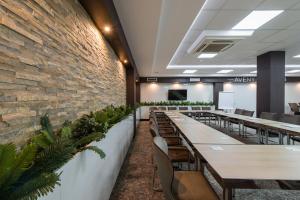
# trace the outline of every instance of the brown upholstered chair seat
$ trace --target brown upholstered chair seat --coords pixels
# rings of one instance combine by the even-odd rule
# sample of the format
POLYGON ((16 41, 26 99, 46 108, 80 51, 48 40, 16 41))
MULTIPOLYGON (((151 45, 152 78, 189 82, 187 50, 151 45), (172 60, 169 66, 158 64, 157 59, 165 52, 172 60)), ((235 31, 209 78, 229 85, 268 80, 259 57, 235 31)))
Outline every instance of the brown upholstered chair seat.
POLYGON ((179 200, 218 200, 217 196, 209 184, 206 179, 200 172, 194 171, 175 171, 174 174, 174 179, 172 185, 172 190, 175 197, 179 200))
POLYGON ((168 145, 169 146, 173 146, 180 145, 182 144, 182 140, 181 138, 177 136, 167 135, 166 136, 162 135, 161 135, 166 141, 168 145))
POLYGON ((171 161, 174 162, 188 162, 193 163, 194 161, 194 159, 189 150, 184 146, 169 146, 168 149, 168 155, 171 161))

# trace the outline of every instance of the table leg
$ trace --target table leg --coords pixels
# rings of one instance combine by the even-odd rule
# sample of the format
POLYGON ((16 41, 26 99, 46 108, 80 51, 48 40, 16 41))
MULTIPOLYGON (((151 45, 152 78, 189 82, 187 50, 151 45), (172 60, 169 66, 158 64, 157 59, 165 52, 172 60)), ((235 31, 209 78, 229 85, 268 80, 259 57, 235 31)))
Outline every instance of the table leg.
POLYGON ((269 135, 269 131, 267 130, 266 129, 265 136, 265 144, 268 144, 269 135))
POLYGON ((287 134, 287 144, 290 145, 290 136, 291 135, 287 134))
POLYGON ((258 144, 262 143, 261 142, 261 131, 259 127, 257 130, 258 144))
POLYGON ((232 188, 226 187, 223 189, 223 200, 232 200, 232 188))
POLYGON ((244 137, 245 133, 245 127, 243 121, 242 123, 242 137, 244 137))

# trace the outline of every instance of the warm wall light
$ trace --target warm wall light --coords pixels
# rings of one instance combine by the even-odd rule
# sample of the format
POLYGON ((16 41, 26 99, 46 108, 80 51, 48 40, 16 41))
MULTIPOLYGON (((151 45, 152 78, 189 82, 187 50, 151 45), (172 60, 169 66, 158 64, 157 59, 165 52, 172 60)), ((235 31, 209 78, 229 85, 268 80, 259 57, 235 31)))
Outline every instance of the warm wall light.
POLYGON ((249 86, 251 89, 255 89, 256 87, 256 83, 250 83, 249 86))
POLYGON ((230 82, 228 82, 224 84, 224 89, 228 89, 227 90, 232 88, 232 83, 230 82))
POLYGON ((105 26, 104 27, 104 32, 106 33, 110 33, 112 29, 111 28, 111 27, 107 25, 105 26))
POLYGON ((202 89, 204 86, 202 82, 200 82, 196 84, 196 86, 197 88, 202 89))
POLYGON ((158 86, 158 84, 154 82, 153 81, 150 85, 151 90, 152 89, 156 89, 158 86))
POLYGON ((128 62, 128 60, 126 59, 123 61, 126 65, 128 62))

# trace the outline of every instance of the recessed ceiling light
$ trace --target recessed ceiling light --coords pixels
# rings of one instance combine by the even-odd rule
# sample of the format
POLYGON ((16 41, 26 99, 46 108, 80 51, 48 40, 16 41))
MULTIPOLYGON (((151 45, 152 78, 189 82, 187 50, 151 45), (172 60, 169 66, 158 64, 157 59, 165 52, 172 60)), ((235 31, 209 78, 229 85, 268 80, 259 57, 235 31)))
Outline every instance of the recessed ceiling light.
POLYGON ((111 31, 111 27, 107 25, 105 27, 104 25, 104 30, 106 33, 110 33, 111 31))
POLYGON ((231 29, 244 29, 253 30, 258 28, 272 19, 283 12, 285 10, 255 10, 257 11, 253 11, 241 21, 236 25, 231 29))
POLYGON ((249 73, 254 74, 258 73, 256 72, 258 71, 252 71, 249 73))
POLYGON ((233 72, 235 70, 221 70, 217 72, 217 73, 221 74, 233 72))
POLYGON ((203 53, 199 55, 198 58, 212 58, 216 56, 218 54, 216 53, 203 53))
POLYGON ((300 72, 300 70, 288 70, 290 71, 286 71, 286 73, 296 73, 300 72))
POLYGON ((295 55, 294 58, 300 58, 300 53, 299 55, 295 55))
POLYGON ((184 71, 183 72, 183 73, 188 74, 194 73, 198 71, 196 70, 186 70, 184 71))

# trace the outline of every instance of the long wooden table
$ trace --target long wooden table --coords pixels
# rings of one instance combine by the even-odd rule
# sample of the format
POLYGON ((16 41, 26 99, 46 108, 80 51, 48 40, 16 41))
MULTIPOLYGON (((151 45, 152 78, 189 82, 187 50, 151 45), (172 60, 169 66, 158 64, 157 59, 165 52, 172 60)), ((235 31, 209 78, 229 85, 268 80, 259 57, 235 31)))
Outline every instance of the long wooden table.
POLYGON ((243 144, 243 143, 217 130, 208 126, 178 112, 165 112, 165 113, 169 118, 172 122, 182 134, 183 137, 191 144, 243 144))
MULTIPOLYGON (((300 146, 282 145, 245 145, 237 140, 221 132, 191 118, 177 111, 164 111, 164 112, 181 133, 186 140, 193 146, 193 150, 204 160, 207 162, 209 169, 213 169, 213 174, 223 188, 223 199, 230 200, 232 199, 232 190, 235 188, 240 188, 241 181, 260 180, 285 180, 300 181, 300 146)), ((231 114, 211 111, 210 113, 230 117, 241 120, 252 121, 257 124, 278 127, 285 129, 285 125, 289 124, 274 121, 231 114)))
POLYGON ((299 161, 300 153, 300 146, 278 145, 211 145, 195 144, 194 146, 198 153, 206 160, 208 164, 214 171, 222 182, 224 194, 224 199, 232 199, 232 188, 239 188, 240 181, 257 180, 287 180, 300 181, 300 159, 299 161))
MULTIPOLYGON (((185 111, 183 112, 190 113, 207 113, 218 118, 220 121, 222 117, 224 120, 233 119, 237 120, 239 123, 239 125, 242 125, 242 131, 244 136, 245 132, 245 126, 243 125, 250 125, 260 130, 265 130, 266 134, 266 138, 265 141, 267 145, 268 143, 268 132, 271 131, 277 132, 279 135, 279 144, 283 144, 283 135, 287 135, 287 144, 290 144, 290 136, 300 136, 300 126, 292 124, 281 122, 270 120, 253 117, 230 113, 226 113, 222 111, 185 111)), ((259 135, 258 139, 260 140, 261 135, 259 135)), ((209 124, 211 120, 209 118, 209 124)))

